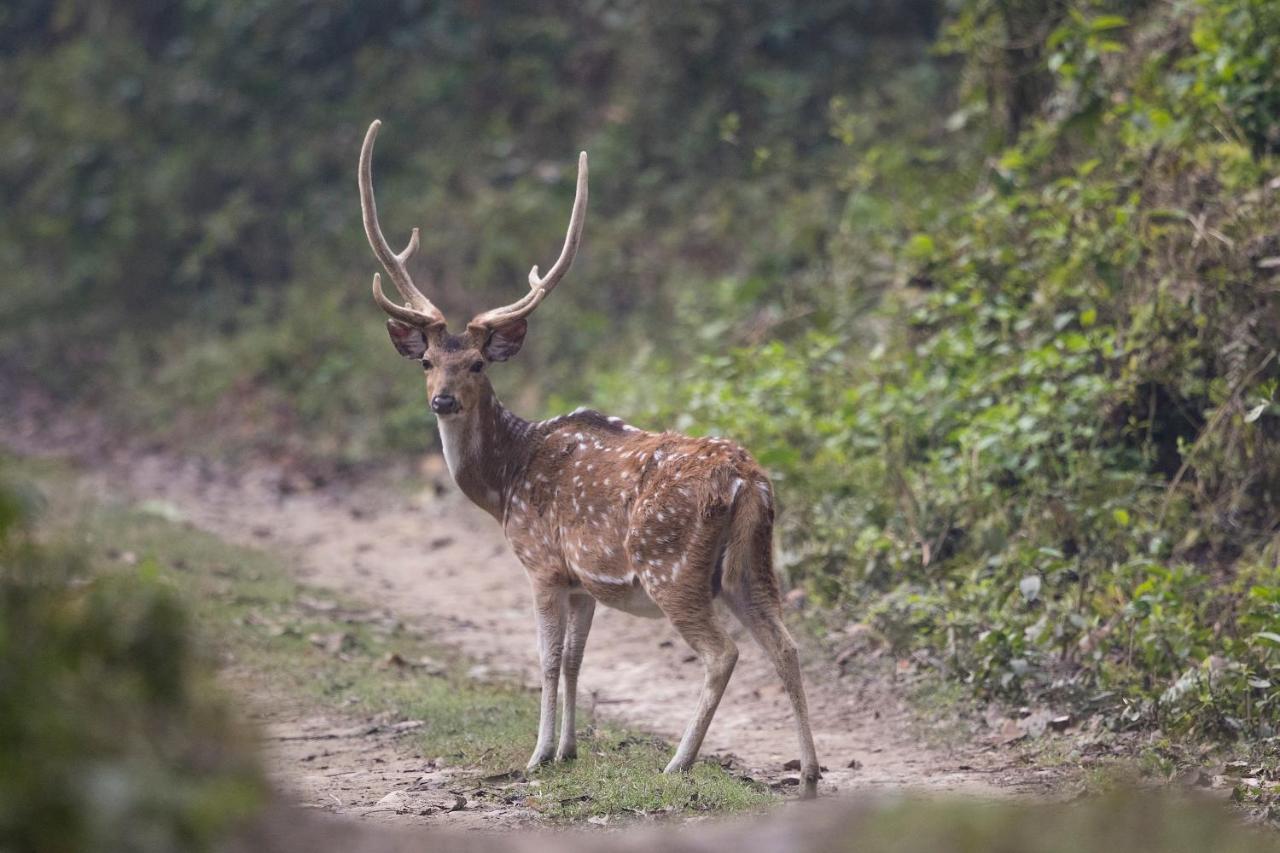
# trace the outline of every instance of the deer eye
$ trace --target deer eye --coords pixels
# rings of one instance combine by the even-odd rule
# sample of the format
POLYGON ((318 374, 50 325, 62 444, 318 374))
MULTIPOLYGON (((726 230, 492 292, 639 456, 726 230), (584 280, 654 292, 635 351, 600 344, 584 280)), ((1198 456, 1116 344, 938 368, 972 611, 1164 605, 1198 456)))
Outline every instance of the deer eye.
POLYGON ((431 361, 427 358, 423 358, 421 362, 424 370, 428 370, 432 369, 433 365, 431 361))
POLYGON ((473 373, 478 373, 482 371, 485 366, 483 360, 476 360, 470 367, 470 371, 473 373))

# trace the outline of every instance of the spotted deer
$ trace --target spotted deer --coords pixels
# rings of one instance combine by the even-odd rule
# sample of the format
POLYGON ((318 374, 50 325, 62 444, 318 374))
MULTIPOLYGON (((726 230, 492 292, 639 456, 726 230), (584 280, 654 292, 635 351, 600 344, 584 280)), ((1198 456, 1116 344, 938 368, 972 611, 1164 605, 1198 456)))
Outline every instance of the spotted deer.
POLYGON ((541 710, 536 745, 527 767, 576 757, 575 711, 578 674, 597 602, 638 616, 667 618, 700 659, 706 673, 697 707, 665 772, 687 771, 693 763, 737 661, 738 650, 717 619, 712 603, 719 597, 760 644, 777 669, 793 707, 801 755, 802 795, 814 797, 820 771, 810 729, 796 645, 785 626, 772 560, 773 494, 768 476, 744 449, 724 438, 693 438, 669 432, 651 433, 587 409, 539 422, 527 422, 501 405, 485 372, 489 365, 516 356, 525 338, 528 318, 567 273, 580 246, 587 204, 587 154, 579 156, 576 193, 562 253, 544 277, 535 264, 528 276, 530 291, 513 303, 476 315, 461 334, 449 333, 443 313, 414 285, 406 265, 420 245, 416 227, 404 251, 393 252, 380 228, 372 184, 371 159, 380 121, 372 122, 359 159, 358 180, 365 230, 372 248, 405 304, 398 304, 383 294, 380 275, 373 275, 373 299, 389 316, 386 327, 399 354, 422 363, 430 409, 435 413, 448 470, 463 494, 498 521, 528 576, 533 594, 542 676, 541 710), (564 706, 558 748, 554 739, 558 684, 563 674, 564 706))

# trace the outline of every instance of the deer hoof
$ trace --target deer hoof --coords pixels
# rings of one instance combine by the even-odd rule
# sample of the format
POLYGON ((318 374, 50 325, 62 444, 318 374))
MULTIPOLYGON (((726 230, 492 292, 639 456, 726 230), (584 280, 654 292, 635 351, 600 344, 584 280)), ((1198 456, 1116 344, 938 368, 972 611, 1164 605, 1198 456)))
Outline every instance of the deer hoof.
POLYGON ((535 753, 530 759, 526 766, 526 772, 532 772, 542 765, 550 762, 553 756, 550 751, 542 753, 535 753))
POLYGON ((576 746, 561 749, 555 756, 555 760, 559 762, 576 760, 578 756, 576 746))
POLYGON ((802 786, 799 799, 803 800, 811 800, 817 798, 817 782, 821 774, 815 769, 802 775, 802 786))
POLYGON ((679 759, 679 757, 674 757, 669 763, 664 770, 664 774, 671 774, 689 772, 692 762, 686 762, 679 759))

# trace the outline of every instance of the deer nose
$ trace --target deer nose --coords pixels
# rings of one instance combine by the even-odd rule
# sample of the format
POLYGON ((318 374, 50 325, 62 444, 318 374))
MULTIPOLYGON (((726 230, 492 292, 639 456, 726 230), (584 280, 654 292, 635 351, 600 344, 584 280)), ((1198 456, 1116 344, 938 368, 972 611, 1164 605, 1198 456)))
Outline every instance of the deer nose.
POLYGON ((438 394, 433 396, 430 402, 430 406, 433 412, 437 414, 451 414, 460 411, 460 404, 456 397, 450 394, 438 394))

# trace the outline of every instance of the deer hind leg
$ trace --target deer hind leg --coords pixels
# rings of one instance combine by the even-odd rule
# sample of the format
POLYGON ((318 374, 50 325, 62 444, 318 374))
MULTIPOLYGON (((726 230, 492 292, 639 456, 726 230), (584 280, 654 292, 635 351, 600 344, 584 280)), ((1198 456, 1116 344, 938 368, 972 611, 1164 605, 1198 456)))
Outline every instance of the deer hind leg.
POLYGON ((555 724, 558 686, 563 654, 568 604, 566 591, 560 588, 539 588, 535 586, 534 596, 542 678, 541 707, 537 743, 527 766, 530 771, 553 758, 555 747, 555 724))
POLYGON ((704 681, 695 712, 664 772, 670 773, 688 770, 695 760, 737 661, 738 653, 736 646, 719 624, 713 605, 714 593, 712 575, 728 531, 727 518, 723 515, 682 524, 679 518, 668 518, 674 512, 670 504, 650 502, 633 524, 626 546, 632 567, 647 593, 700 659, 704 668, 704 681))
POLYGON ((687 726, 676 751, 663 772, 670 773, 688 770, 696 759, 710 724, 734 669, 738 656, 737 647, 717 622, 709 597, 702 605, 694 605, 686 601, 665 610, 669 619, 700 659, 704 667, 704 682, 693 717, 687 726))
POLYGON ((555 756, 558 761, 577 758, 576 739, 576 712, 577 682, 588 636, 591 626, 596 602, 590 595, 571 595, 568 600, 568 615, 567 630, 563 646, 563 666, 564 704, 559 745, 555 756))
POLYGON ((820 770, 812 736, 797 647, 783 621, 780 596, 773 576, 770 554, 765 550, 762 564, 744 567, 737 589, 724 591, 724 597, 732 612, 753 636, 773 663, 793 707, 801 756, 802 799, 815 798, 820 770))

